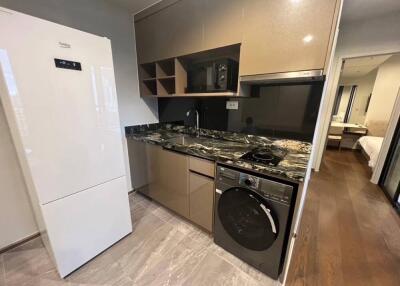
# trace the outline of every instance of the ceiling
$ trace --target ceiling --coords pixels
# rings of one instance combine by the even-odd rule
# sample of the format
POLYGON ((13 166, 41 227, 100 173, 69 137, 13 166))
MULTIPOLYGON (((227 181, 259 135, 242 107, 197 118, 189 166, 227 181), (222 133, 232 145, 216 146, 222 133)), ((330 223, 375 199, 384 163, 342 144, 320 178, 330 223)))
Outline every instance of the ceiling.
POLYGON ((131 13, 135 14, 140 11, 156 3, 162 1, 160 0, 109 0, 107 1, 112 2, 124 8, 128 9, 131 13))
POLYGON ((390 55, 381 55, 377 56, 363 57, 351 59, 346 60, 342 69, 341 78, 354 78, 361 77, 366 75, 370 72, 375 69, 392 56, 390 55))
POLYGON ((392 13, 396 12, 400 12, 400 0, 344 0, 342 12, 341 22, 349 22, 363 20, 381 16, 392 13))
MULTIPOLYGON (((343 8, 342 13, 342 22, 349 22, 356 21, 382 16, 387 14, 396 12, 400 12, 400 0, 344 0, 343 8)), ((134 14, 162 0, 109 0, 107 1, 112 2, 128 10, 134 14)))

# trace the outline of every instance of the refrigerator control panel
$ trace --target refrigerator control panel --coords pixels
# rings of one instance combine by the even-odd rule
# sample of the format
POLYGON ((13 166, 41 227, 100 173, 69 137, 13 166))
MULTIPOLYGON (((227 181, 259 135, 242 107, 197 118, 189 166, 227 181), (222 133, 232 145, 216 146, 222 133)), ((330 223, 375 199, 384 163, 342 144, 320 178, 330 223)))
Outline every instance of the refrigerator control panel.
POLYGON ((60 59, 55 58, 54 60, 55 62, 56 67, 59 68, 75 70, 79 70, 80 71, 82 70, 81 65, 81 63, 60 59))

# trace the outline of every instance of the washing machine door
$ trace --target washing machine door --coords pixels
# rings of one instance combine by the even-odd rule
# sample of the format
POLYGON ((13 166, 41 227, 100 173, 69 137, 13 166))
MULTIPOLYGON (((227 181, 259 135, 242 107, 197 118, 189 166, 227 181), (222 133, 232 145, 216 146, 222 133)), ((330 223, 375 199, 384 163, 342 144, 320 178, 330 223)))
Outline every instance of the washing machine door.
POLYGON ((266 200, 252 190, 238 187, 234 187, 225 191, 220 195, 217 208, 219 218, 226 232, 238 243, 245 248, 258 251, 267 250, 274 242, 278 235, 278 223, 275 215, 269 206, 266 200))

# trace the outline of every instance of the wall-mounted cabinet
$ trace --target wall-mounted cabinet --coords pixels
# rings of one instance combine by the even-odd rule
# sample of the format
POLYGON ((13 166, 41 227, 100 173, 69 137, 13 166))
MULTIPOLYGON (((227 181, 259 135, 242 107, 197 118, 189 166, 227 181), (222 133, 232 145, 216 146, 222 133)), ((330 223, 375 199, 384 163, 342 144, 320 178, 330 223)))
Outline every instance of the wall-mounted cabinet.
POLYGON ((216 49, 214 48, 237 44, 242 42, 243 26, 243 0, 204 0, 204 4, 203 33, 203 37, 202 50, 216 49))
POLYGON ((197 52, 202 50, 202 46, 203 26, 202 26, 204 6, 202 1, 194 0, 179 1, 135 23, 136 40, 138 59, 139 63, 153 62, 159 60, 197 52))
MULTIPOLYGON (((196 63, 213 60, 221 58, 227 58, 238 62, 240 54, 240 45, 232 45, 230 46, 222 47, 215 49, 189 54, 174 58, 165 59, 153 62, 139 64, 139 77, 141 89, 141 96, 146 97, 180 97, 184 96, 188 97, 203 96, 237 96, 237 91, 236 86, 229 91, 225 90, 220 92, 206 92, 198 93, 188 91, 188 77, 189 67, 196 63)), ((234 81, 238 81, 237 71, 234 81)))
POLYGON ((139 77, 141 84, 141 96, 164 96, 176 93, 175 84, 176 75, 175 74, 175 59, 168 59, 160 61, 150 63, 140 64, 139 67, 139 77))
POLYGON ((221 0, 217 1, 207 0, 181 0, 174 3, 143 18, 135 22, 135 27, 138 61, 140 64, 194 53, 202 51, 235 44, 241 43, 243 26, 242 24, 243 0, 221 0))
MULTIPOLYGON (((139 64, 158 61, 170 58, 179 58, 185 55, 235 44, 241 44, 240 55, 240 66, 239 75, 243 76, 301 71, 321 70, 326 71, 327 64, 333 41, 341 0, 312 0, 294 1, 254 0, 250 1, 242 0, 167 0, 135 15, 135 24, 138 59, 139 64)), ((175 79, 175 90, 179 89, 179 79, 175 79)))
POLYGON ((251 75, 309 70, 324 70, 331 37, 333 32, 332 28, 335 23, 334 15, 337 1, 326 0, 288 1, 260 0, 244 1, 244 25, 240 67, 240 75, 251 75))

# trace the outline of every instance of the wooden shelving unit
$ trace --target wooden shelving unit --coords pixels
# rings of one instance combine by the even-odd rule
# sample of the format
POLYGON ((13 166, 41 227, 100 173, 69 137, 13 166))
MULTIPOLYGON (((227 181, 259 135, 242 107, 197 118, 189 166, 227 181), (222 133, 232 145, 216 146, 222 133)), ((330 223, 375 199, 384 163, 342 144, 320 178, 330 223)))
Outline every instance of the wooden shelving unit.
POLYGON ((157 77, 158 80, 162 80, 175 79, 176 76, 174 75, 170 75, 172 76, 165 76, 157 77))
POLYGON ((175 93, 175 77, 171 77, 173 78, 163 78, 157 79, 157 95, 163 96, 166 95, 171 95, 175 93))
POLYGON ((151 79, 156 77, 156 67, 155 63, 148 63, 140 65, 140 73, 141 77, 143 80, 147 79, 151 79))
POLYGON ((237 92, 221 92, 199 93, 187 93, 187 67, 190 63, 195 62, 200 60, 217 58, 223 56, 227 56, 239 61, 240 45, 235 45, 231 46, 220 48, 179 57, 165 59, 151 63, 139 64, 139 75, 141 96, 148 97, 213 97, 217 96, 226 97, 233 97, 238 96, 237 92))
MULTIPOLYGON (((147 97, 163 97, 161 98, 170 97, 168 98, 177 97, 222 97, 240 97, 237 93, 233 92, 215 92, 211 93, 188 93, 176 94, 178 93, 173 94, 155 95, 151 95, 147 97)), ((246 96, 241 96, 244 97, 248 97, 246 96)))
POLYGON ((144 96, 156 96, 157 94, 157 87, 156 80, 154 79, 152 80, 143 80, 141 84, 141 91, 144 96))
POLYGON ((171 76, 175 76, 175 67, 174 58, 170 59, 169 59, 156 62, 156 74, 157 78, 167 77, 171 76))

